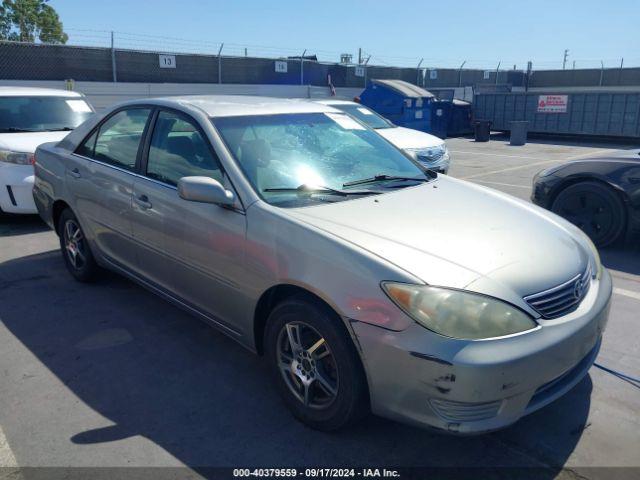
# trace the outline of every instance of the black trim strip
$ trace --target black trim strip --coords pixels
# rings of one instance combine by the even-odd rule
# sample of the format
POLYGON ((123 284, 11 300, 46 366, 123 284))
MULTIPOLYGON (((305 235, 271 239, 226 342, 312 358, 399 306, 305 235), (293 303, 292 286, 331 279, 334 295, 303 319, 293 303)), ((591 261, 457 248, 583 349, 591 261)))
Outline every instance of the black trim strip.
POLYGON ((452 363, 434 356, 417 352, 411 351, 410 354, 411 355, 418 358, 449 366, 453 366, 453 364, 452 363))
POLYGON ((7 185, 6 188, 7 189, 10 200, 13 205, 13 206, 17 206, 17 203, 14 196, 11 186, 7 185))

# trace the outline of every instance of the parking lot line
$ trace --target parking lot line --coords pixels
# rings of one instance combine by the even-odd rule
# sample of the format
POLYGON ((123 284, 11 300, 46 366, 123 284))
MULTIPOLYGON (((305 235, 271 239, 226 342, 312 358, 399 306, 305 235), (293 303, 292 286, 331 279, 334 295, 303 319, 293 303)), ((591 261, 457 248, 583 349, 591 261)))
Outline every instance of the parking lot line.
POLYGON ((524 185, 520 185, 505 183, 488 181, 484 180, 476 180, 476 182, 486 184, 497 185, 511 187, 515 187, 519 188, 530 189, 531 187, 530 185, 526 186, 524 185))
POLYGON ((472 175, 459 177, 466 180, 480 177, 494 174, 523 169, 536 166, 540 166, 555 163, 561 163, 561 160, 556 159, 554 160, 548 160, 539 162, 529 163, 528 164, 511 167, 509 167, 502 169, 479 173, 472 175))
MULTIPOLYGON (((531 163, 525 165, 521 165, 487 172, 483 172, 468 176, 460 177, 462 179, 470 179, 500 173, 518 170, 536 166, 540 166, 555 163, 560 163, 573 160, 595 156, 605 153, 617 151, 619 149, 600 149, 602 150, 593 151, 582 154, 571 156, 564 159, 557 159, 531 163)), ((531 158, 539 158, 537 157, 528 157, 531 158)), ((493 156, 499 156, 498 154, 493 156)))
POLYGON ((640 293, 628 290, 615 287, 613 290, 614 294, 616 294, 624 296, 638 300, 640 300, 640 293))
POLYGON ((0 467, 18 467, 17 462, 15 457, 7 441, 2 428, 0 425, 0 467))
POLYGON ((469 154, 474 155, 480 155, 496 157, 503 157, 510 158, 525 159, 542 160, 542 157, 522 156, 516 155, 498 154, 492 153, 476 152, 468 151, 450 150, 451 153, 469 154))

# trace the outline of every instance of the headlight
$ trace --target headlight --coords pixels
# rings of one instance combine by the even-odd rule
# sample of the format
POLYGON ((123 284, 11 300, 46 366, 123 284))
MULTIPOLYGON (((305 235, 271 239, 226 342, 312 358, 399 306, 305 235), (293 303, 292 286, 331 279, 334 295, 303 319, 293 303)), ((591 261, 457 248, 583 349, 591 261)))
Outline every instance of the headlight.
POLYGON ((561 164, 556 166, 545 169, 541 171, 536 174, 536 177, 545 177, 551 175, 562 168, 565 165, 561 164))
POLYGON ((538 326, 531 317, 522 311, 504 302, 491 297, 464 291, 436 287, 389 282, 383 282, 381 286, 394 303, 421 325, 439 334, 460 339, 484 339, 504 336, 530 330, 538 326))
POLYGON ((433 147, 413 148, 409 148, 405 149, 412 157, 419 161, 423 162, 436 163, 445 161, 449 159, 449 153, 445 143, 441 143, 443 144, 433 147))
POLYGON ((580 233, 591 251, 592 273, 594 279, 600 280, 602 273, 602 265, 599 253, 596 247, 591 240, 583 231, 576 227, 576 228, 580 233))
POLYGON ((18 152, 5 150, 0 150, 0 161, 2 162, 21 165, 30 165, 34 164, 35 157, 33 153, 22 152, 18 152))

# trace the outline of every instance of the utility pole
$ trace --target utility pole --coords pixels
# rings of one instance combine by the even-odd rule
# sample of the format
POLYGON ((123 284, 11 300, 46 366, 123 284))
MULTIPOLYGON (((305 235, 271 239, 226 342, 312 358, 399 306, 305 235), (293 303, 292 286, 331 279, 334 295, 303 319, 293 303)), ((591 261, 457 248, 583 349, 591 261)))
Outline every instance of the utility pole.
POLYGON ((115 50, 114 37, 114 33, 115 32, 111 31, 111 51, 112 69, 112 73, 113 83, 117 82, 117 74, 116 63, 115 50))
POLYGON ((604 67, 604 63, 601 59, 601 66, 600 77, 599 86, 601 86, 603 85, 604 67))
POLYGON ((300 85, 304 85, 304 57, 306 53, 307 49, 304 49, 304 50, 300 58, 300 85))
POLYGON ((461 87, 462 85, 462 70, 465 64, 466 64, 466 59, 460 66, 458 70, 458 77, 459 75, 458 82, 458 87, 461 87))
POLYGON ((362 64, 362 48, 359 48, 358 51, 358 63, 359 65, 362 64))
POLYGON ((569 50, 567 49, 564 50, 563 65, 563 70, 565 70, 567 60, 569 52, 569 50))
POLYGON ((420 83, 421 73, 421 69, 420 71, 421 63, 422 65, 424 59, 422 58, 419 62, 416 68, 417 70, 417 74, 416 85, 420 86, 421 82, 420 83))
POLYGON ((222 84, 222 72, 221 55, 223 47, 224 47, 224 43, 221 43, 218 53, 218 84, 222 84))

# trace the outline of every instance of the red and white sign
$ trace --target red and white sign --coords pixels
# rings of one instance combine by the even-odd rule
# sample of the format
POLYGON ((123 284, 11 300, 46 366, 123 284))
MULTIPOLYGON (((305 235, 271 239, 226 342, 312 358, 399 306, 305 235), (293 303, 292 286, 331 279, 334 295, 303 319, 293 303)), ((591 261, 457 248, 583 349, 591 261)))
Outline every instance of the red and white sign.
POLYGON ((567 113, 568 95, 539 95, 537 109, 537 113, 567 113))

